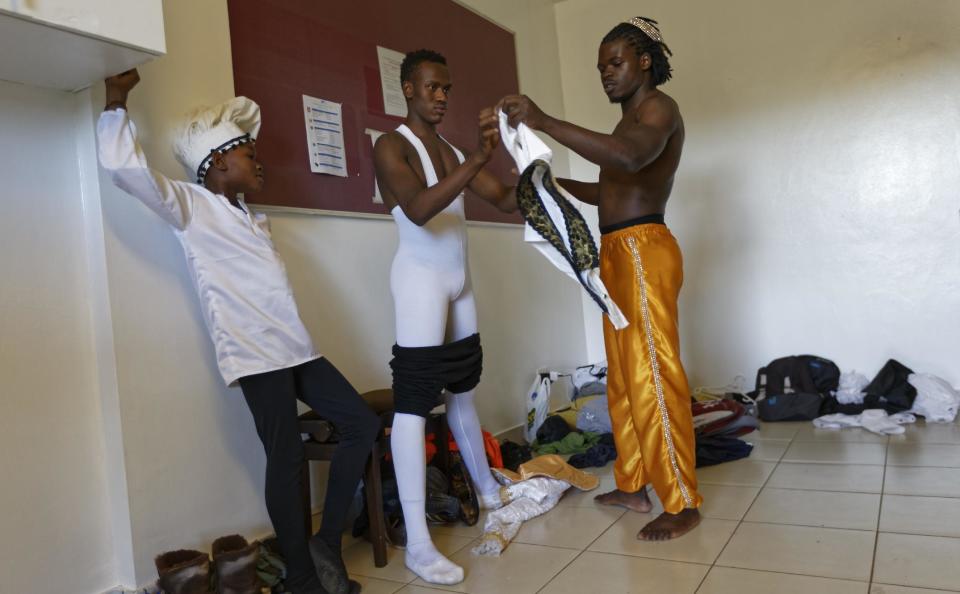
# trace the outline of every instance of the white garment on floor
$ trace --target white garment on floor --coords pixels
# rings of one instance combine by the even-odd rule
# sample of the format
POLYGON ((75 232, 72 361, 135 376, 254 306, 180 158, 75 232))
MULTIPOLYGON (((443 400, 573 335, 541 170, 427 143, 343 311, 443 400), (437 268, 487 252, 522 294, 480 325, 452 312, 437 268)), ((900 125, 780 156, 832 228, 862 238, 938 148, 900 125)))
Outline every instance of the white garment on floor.
POLYGON ((519 531, 523 522, 546 513, 555 507, 566 490, 570 489, 570 484, 564 481, 547 477, 537 477, 506 486, 501 492, 501 498, 510 503, 498 510, 488 513, 484 525, 484 533, 480 543, 471 550, 475 555, 499 556, 506 548, 519 531))
POLYGON ((835 414, 825 415, 813 420, 814 427, 825 429, 840 429, 854 427, 862 427, 872 432, 884 435, 893 435, 905 433, 905 428, 901 425, 915 422, 916 418, 912 413, 903 412, 892 415, 881 409, 869 409, 858 415, 835 414))
POLYGON ((213 193, 203 186, 170 179, 150 169, 138 142, 136 128, 124 109, 102 112, 97 127, 100 162, 116 186, 138 199, 170 225, 182 246, 208 331, 215 348, 219 370, 227 385, 232 385, 240 377, 291 367, 320 357, 299 315, 283 262, 272 241, 266 216, 252 213, 240 199, 243 211, 232 205, 226 197, 213 193))
POLYGON ((911 412, 924 416, 927 422, 952 422, 956 419, 960 405, 960 392, 943 379, 930 374, 911 374, 907 381, 917 389, 917 394, 911 412))
POLYGON ((869 381, 867 377, 854 371, 840 373, 839 384, 836 394, 837 401, 841 404, 863 404, 865 396, 864 389, 869 385, 869 381))
MULTIPOLYGON (((531 227, 527 222, 524 227, 524 240, 534 246, 557 268, 572 278, 585 284, 590 290, 604 305, 608 318, 617 330, 624 328, 630 324, 609 294, 600 278, 599 267, 578 272, 574 271, 569 261, 531 227)), ((533 161, 540 160, 550 163, 552 159, 552 150, 521 122, 516 129, 509 125, 507 114, 499 111, 501 138, 504 146, 517 164, 518 171, 523 172, 533 161)), ((568 249, 570 244, 564 215, 554 199, 543 187, 541 179, 550 172, 538 170, 533 179, 545 208, 568 249)), ((557 190, 572 203, 575 198, 557 183, 557 190)))

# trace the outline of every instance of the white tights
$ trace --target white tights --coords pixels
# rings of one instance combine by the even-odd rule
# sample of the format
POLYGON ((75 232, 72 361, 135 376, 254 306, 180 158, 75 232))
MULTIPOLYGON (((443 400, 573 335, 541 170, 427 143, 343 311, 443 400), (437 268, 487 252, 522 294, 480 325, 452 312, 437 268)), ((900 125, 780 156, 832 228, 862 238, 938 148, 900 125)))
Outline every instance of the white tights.
MULTIPOLYGON (((399 413, 394 416, 391 437, 391 446, 406 530, 407 540, 406 565, 427 582, 439 584, 455 584, 463 581, 463 569, 446 558, 437 550, 431 539, 425 516, 426 482, 424 433, 426 420, 421 416, 399 413)), ((473 401, 474 395, 472 391, 461 394, 447 394, 446 402, 448 423, 484 508, 499 507, 499 485, 491 474, 485 452, 480 424, 473 401)))
MULTIPOLYGON (((391 269, 391 291, 394 297, 397 344, 402 347, 428 347, 461 340, 477 332, 476 307, 471 287, 467 262, 465 220, 462 194, 424 225, 414 225, 398 205, 391 211, 398 226, 399 244, 391 269)), ((399 412, 394 418, 391 445, 407 535, 406 566, 427 582, 439 584, 455 584, 463 580, 463 569, 444 557, 434 546, 427 527, 425 514, 426 482, 424 432, 425 418, 399 412)), ((484 507, 499 507, 499 486, 490 472, 485 453, 480 424, 474 404, 474 392, 446 396, 448 423, 484 507)), ((398 130, 417 150, 429 185, 437 184, 437 176, 430 158, 421 141, 402 125, 398 130)), ((464 155, 453 149, 462 164, 464 155)))

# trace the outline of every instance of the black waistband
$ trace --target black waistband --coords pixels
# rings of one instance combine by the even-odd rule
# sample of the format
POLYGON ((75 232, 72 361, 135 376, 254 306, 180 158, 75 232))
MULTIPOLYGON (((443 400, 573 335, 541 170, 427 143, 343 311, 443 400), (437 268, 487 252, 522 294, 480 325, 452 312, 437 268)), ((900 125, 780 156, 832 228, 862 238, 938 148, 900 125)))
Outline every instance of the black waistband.
POLYGON ((666 225, 663 213, 656 213, 639 217, 600 227, 601 234, 607 234, 633 226, 647 224, 655 224, 666 225))

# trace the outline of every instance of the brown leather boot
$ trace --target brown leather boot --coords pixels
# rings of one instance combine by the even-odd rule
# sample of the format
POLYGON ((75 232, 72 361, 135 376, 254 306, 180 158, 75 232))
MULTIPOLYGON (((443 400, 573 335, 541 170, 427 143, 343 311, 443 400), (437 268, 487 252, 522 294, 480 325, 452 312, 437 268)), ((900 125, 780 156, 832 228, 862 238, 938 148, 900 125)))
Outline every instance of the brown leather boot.
POLYGON ((161 554, 155 558, 155 565, 159 574, 158 585, 165 594, 214 594, 210 588, 210 560, 207 554, 199 551, 191 550, 178 550, 161 554))
POLYGON ((261 594, 262 583, 257 573, 257 564, 259 557, 259 542, 250 543, 243 537, 239 535, 232 535, 218 538, 212 545, 212 555, 216 573, 217 594, 261 594))

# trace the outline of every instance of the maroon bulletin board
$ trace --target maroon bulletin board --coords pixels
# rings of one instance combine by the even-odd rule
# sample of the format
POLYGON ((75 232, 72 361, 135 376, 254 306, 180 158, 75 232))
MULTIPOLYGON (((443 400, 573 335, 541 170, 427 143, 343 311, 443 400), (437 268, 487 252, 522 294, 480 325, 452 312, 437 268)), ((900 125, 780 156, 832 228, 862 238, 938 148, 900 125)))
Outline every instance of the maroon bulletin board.
MULTIPOLYGON (((438 130, 447 140, 467 153, 474 151, 478 143, 477 116, 482 108, 493 106, 502 96, 519 91, 514 35, 451 0, 228 0, 236 94, 249 97, 260 104, 263 124, 258 143, 258 155, 266 170, 267 186, 256 198, 258 204, 366 214, 388 214, 385 206, 373 202, 375 176, 372 157, 372 144, 366 128, 389 132, 403 122, 401 118, 385 115, 376 46, 403 52, 428 47, 446 56, 453 83, 448 113, 438 130), (303 94, 341 103, 348 178, 311 173, 303 114, 303 94)), ((505 215, 468 192, 466 211, 469 220, 508 223, 522 223, 519 215, 505 215)), ((512 161, 501 148, 488 167, 505 181, 511 180, 512 161)))

